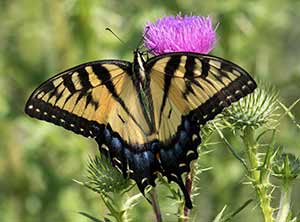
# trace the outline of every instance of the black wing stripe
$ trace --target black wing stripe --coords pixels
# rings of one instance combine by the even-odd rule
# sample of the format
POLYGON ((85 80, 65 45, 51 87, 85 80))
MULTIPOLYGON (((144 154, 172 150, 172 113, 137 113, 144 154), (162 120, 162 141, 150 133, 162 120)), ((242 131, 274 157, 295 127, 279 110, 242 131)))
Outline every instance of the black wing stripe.
POLYGON ((184 78, 190 79, 194 78, 194 71, 196 63, 195 58, 195 57, 188 56, 186 60, 185 68, 186 72, 184 74, 184 78))
MULTIPOLYGON (((76 104, 85 96, 86 96, 88 91, 92 89, 93 87, 89 79, 89 74, 85 68, 78 70, 78 75, 80 83, 82 87, 80 91, 80 93, 78 97, 77 98, 75 103, 76 104)), ((76 105, 74 107, 75 109, 76 105)))
POLYGON ((64 89, 60 91, 62 92, 57 93, 54 105, 58 104, 57 103, 61 98, 66 88, 62 88, 64 89))
POLYGON ((232 73, 233 70, 232 65, 229 64, 225 62, 222 62, 221 65, 220 69, 227 72, 232 73))
POLYGON ((202 65, 202 69, 201 76, 204 78, 208 76, 210 67, 209 63, 209 59, 208 58, 204 58, 200 60, 202 65))
POLYGON ((128 108, 126 106, 123 100, 119 96, 115 88, 115 87, 111 81, 108 80, 111 80, 111 76, 109 72, 105 67, 98 65, 94 65, 92 68, 97 77, 101 82, 101 84, 104 84, 105 86, 115 99, 122 107, 125 111, 129 114, 128 108))
POLYGON ((129 110, 124 101, 118 94, 111 80, 111 76, 109 71, 104 67, 100 65, 95 65, 93 66, 92 67, 93 71, 97 77, 101 82, 101 84, 104 84, 106 88, 107 88, 114 98, 121 106, 132 119, 141 130, 143 131, 143 129, 142 127, 135 118, 129 110))
POLYGON ((78 75, 82 88, 81 90, 84 92, 88 91, 89 89, 93 88, 93 87, 90 82, 89 78, 89 74, 85 69, 82 69, 78 70, 79 75, 78 73, 78 75))
POLYGON ((44 86, 40 92, 38 92, 38 94, 40 93, 44 93, 42 97, 39 99, 43 99, 45 95, 47 95, 50 91, 55 89, 55 87, 53 83, 54 82, 48 82, 48 83, 44 85, 44 86))
MULTIPOLYGON (((52 92, 50 89, 49 93, 49 96, 47 100, 48 103, 53 97, 57 97, 55 98, 59 97, 58 89, 63 83, 63 81, 61 82, 56 86, 54 86, 53 82, 52 84, 54 88, 52 88, 52 92)), ((46 94, 47 93, 43 94, 46 95, 46 94)))
POLYGON ((76 92, 76 89, 72 79, 72 76, 73 72, 72 74, 66 75, 62 77, 63 79, 63 83, 64 85, 70 92, 72 94, 76 92))
POLYGON ((170 58, 165 67, 164 72, 168 75, 164 75, 164 88, 163 97, 160 109, 160 111, 159 126, 161 123, 161 119, 163 111, 165 106, 169 91, 172 79, 176 71, 180 64, 181 55, 175 55, 171 57, 170 58))
POLYGON ((194 71, 196 63, 194 57, 187 57, 186 63, 185 66, 185 70, 186 70, 184 74, 185 87, 187 87, 184 89, 183 96, 186 100, 188 96, 191 93, 195 94, 193 89, 192 86, 192 81, 194 77, 194 71))
POLYGON ((119 97, 113 84, 110 80, 111 80, 111 76, 109 71, 104 67, 100 65, 94 65, 93 67, 92 65, 93 72, 96 74, 97 78, 102 82, 100 83, 105 85, 105 86, 113 96, 114 97, 118 100, 121 100, 121 98, 119 97))
POLYGON ((91 92, 87 94, 85 107, 86 109, 89 104, 93 105, 95 110, 99 107, 99 102, 95 100, 94 99, 92 95, 92 92, 91 92))

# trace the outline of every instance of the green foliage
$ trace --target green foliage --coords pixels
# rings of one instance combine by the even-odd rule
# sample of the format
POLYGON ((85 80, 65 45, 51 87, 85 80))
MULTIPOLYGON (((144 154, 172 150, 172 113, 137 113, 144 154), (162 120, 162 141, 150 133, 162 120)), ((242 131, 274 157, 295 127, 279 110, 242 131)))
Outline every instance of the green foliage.
POLYGON ((284 153, 280 155, 278 155, 278 157, 272 166, 273 168, 274 176, 279 177, 277 178, 288 180, 292 180, 296 178, 300 175, 300 158, 295 156, 294 154, 288 153, 284 153))
MULTIPOLYGON (((139 199, 143 195, 139 194, 128 197, 127 195, 125 200, 125 194, 133 187, 130 180, 126 178, 115 168, 111 164, 109 159, 103 155, 98 155, 94 158, 90 158, 87 172, 88 170, 87 182, 74 181, 98 194, 99 194, 101 199, 109 211, 109 215, 104 217, 104 222, 114 221, 121 222, 125 222, 129 221, 128 216, 128 211, 134 207, 139 199), (114 217, 114 220, 109 219, 114 217)), ((80 212, 81 215, 85 216, 90 219, 97 222, 102 221, 84 212, 80 212)))
MULTIPOLYGON (((32 90, 49 77, 65 69, 87 61, 110 58, 132 59, 132 52, 141 37, 142 28, 146 21, 166 14, 189 13, 204 15, 211 15, 215 24, 219 23, 217 30, 218 36, 217 46, 212 54, 231 60, 239 64, 256 77, 277 87, 278 93, 276 107, 263 106, 265 102, 254 95, 236 105, 231 112, 234 117, 227 119, 227 123, 233 124, 233 119, 242 120, 234 135, 227 125, 220 128, 219 122, 214 122, 219 131, 211 124, 200 150, 199 167, 195 174, 197 178, 193 199, 196 210, 191 212, 190 217, 198 221, 212 221, 226 204, 226 210, 220 217, 224 219, 232 209, 238 209, 249 199, 254 198, 253 183, 249 174, 246 178, 243 166, 235 157, 239 157, 251 169, 263 178, 271 178, 272 184, 279 188, 272 193, 276 198, 280 190, 281 197, 271 200, 271 207, 279 207, 284 210, 274 212, 279 219, 289 217, 291 221, 295 221, 296 212, 300 210, 299 180, 281 180, 285 178, 295 178, 298 173, 297 157, 300 153, 299 146, 299 123, 300 107, 298 102, 300 80, 299 63, 300 51, 299 38, 300 2, 295 0, 282 1, 278 0, 248 1, 145 1, 102 1, 64 0, 42 1, 35 0, 17 1, 2 0, 0 19, 0 142, 0 222, 59 221, 91 221, 74 212, 82 211, 84 215, 102 219, 111 212, 98 194, 75 184, 71 179, 84 180, 88 156, 93 156, 97 151, 96 145, 89 140, 49 124, 30 119, 23 112, 25 102, 32 90), (254 143, 259 145, 255 158, 259 158, 258 165, 250 167, 244 144, 245 138, 242 133, 245 116, 252 113, 236 112, 239 106, 256 100, 262 101, 261 112, 256 115, 264 120, 266 115, 278 122, 266 121, 271 124, 265 129, 258 128, 265 122, 260 121, 250 123, 254 128, 254 143), (104 28, 109 27, 127 44, 122 44, 104 28), (280 159, 279 147, 283 147, 282 153, 293 153, 296 157, 285 155, 280 159), (240 181, 248 181, 253 186, 243 186, 240 181), (276 135, 267 130, 276 127, 276 135), (227 149, 229 144, 235 158, 227 149), (278 179, 273 178, 274 173, 278 179)), ((121 206, 113 206, 116 211, 130 209, 130 219, 135 222, 145 218, 150 221, 154 220, 150 204, 144 199, 137 196, 138 190, 134 188, 127 193, 123 193, 121 206)), ((178 204, 182 199, 177 195, 178 202, 173 203, 173 199, 166 198, 171 192, 161 184, 157 186, 158 197, 165 221, 177 221, 178 204)), ((257 199, 230 220, 234 221, 262 221, 261 211, 257 199)), ((118 196, 111 196, 112 205, 117 203, 118 196)), ((268 96, 271 92, 265 90, 268 96)), ((110 216, 106 220, 115 218, 110 216)), ((177 191, 172 184, 171 188, 177 191)))

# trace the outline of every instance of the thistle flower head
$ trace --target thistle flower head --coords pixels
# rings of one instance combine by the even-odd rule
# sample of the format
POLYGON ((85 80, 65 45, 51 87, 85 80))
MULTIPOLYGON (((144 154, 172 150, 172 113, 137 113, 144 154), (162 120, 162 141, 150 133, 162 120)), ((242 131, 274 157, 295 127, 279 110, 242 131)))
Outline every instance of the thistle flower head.
POLYGON ((117 193, 123 191, 128 188, 130 184, 130 180, 124 178, 122 174, 114 167, 111 164, 109 160, 105 156, 101 155, 102 156, 95 156, 95 158, 90 158, 88 169, 88 177, 89 181, 86 184, 88 187, 99 193, 106 195, 110 192, 117 193))
POLYGON ((196 16, 178 15, 176 16, 166 16, 158 20, 154 23, 148 22, 144 29, 144 37, 145 35, 144 43, 145 47, 149 49, 153 54, 158 55, 165 53, 172 52, 192 52, 208 54, 213 48, 215 44, 216 40, 215 32, 213 28, 211 19, 210 17, 196 16))
POLYGON ((294 154, 286 153, 281 154, 283 155, 279 155, 279 156, 273 165, 272 169, 274 173, 273 175, 279 178, 290 179, 294 179, 300 175, 300 157, 296 157, 294 154))
POLYGON ((279 105, 277 101, 278 95, 277 91, 273 90, 275 89, 262 83, 260 88, 257 88, 253 93, 233 104, 225 110, 219 117, 223 120, 235 130, 244 129, 248 127, 255 129, 262 126, 266 126, 268 128, 273 128, 277 122, 279 114, 275 113, 279 109, 279 105))

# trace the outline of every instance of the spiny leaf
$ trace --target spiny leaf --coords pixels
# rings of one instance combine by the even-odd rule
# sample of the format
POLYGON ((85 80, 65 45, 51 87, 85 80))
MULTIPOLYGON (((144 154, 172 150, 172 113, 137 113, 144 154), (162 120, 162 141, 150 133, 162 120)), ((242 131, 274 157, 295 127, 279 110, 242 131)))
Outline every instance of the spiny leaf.
POLYGON ((105 221, 96 218, 87 213, 83 212, 77 212, 80 214, 86 217, 95 222, 103 222, 105 221))
POLYGON ((227 205, 225 205, 220 212, 215 218, 213 221, 214 222, 221 222, 223 217, 223 215, 227 207, 227 205))

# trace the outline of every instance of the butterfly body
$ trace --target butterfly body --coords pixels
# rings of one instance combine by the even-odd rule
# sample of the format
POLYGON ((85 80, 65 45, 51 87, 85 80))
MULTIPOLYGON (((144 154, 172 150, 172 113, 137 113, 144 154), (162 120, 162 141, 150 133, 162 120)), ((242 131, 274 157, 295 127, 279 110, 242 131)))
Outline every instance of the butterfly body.
POLYGON ((51 78, 36 89, 30 97, 26 105, 25 112, 30 116, 56 124, 81 135, 95 138, 101 151, 110 157, 112 164, 120 170, 124 175, 134 179, 142 193, 148 184, 154 186, 158 171, 170 181, 174 181, 179 185, 184 194, 187 207, 191 208, 192 204, 188 193, 181 178, 181 174, 190 171, 190 162, 198 157, 197 148, 201 142, 200 133, 200 126, 212 119, 226 107, 250 93, 256 88, 256 83, 244 69, 228 61, 214 56, 186 52, 168 53, 145 60, 142 53, 136 49, 132 63, 120 60, 104 60, 86 63, 65 71, 51 78))
POLYGON ((135 49, 134 54, 132 74, 132 79, 134 83, 136 89, 140 104, 148 126, 149 130, 148 135, 155 133, 155 120, 153 110, 153 102, 151 93, 149 89, 150 83, 150 77, 148 72, 147 74, 145 68, 146 62, 143 57, 141 52, 135 49))

